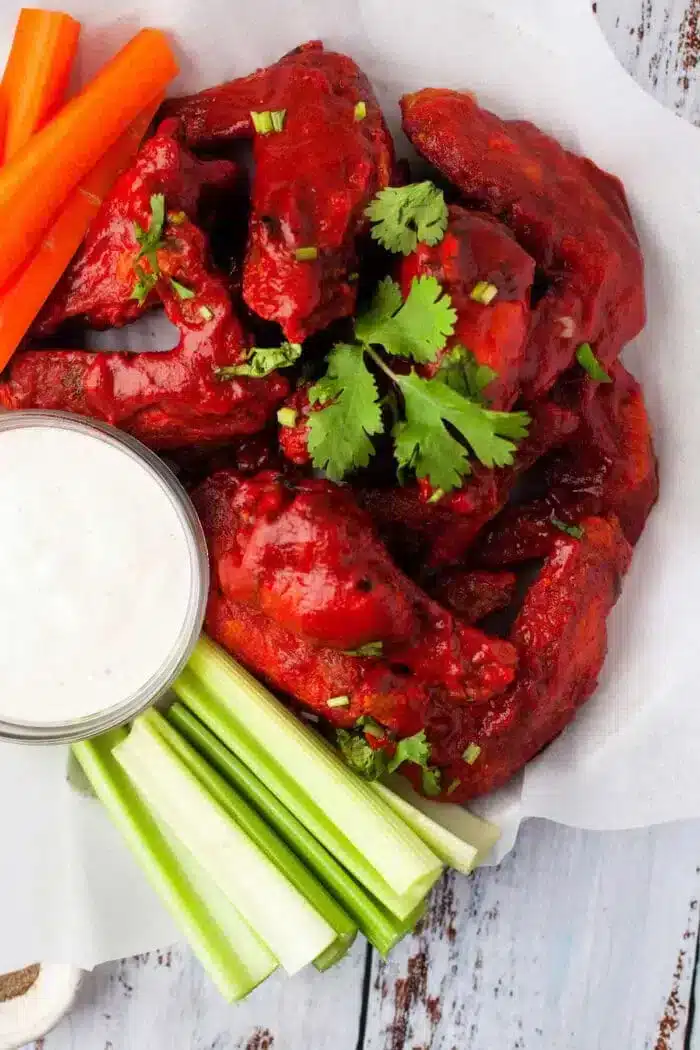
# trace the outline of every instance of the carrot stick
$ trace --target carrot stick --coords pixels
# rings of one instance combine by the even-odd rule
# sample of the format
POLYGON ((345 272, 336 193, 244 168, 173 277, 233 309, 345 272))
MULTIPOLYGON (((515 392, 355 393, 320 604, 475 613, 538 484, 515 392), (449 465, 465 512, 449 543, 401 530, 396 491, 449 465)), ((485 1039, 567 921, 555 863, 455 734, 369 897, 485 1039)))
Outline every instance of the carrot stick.
POLYGON ((160 97, 141 113, 68 198, 58 217, 49 229, 32 257, 13 278, 0 295, 0 371, 6 365, 82 241, 89 225, 118 176, 131 162, 162 99, 160 97))
POLYGON ((156 29, 143 29, 104 66, 90 84, 78 95, 67 103, 0 171, 0 288, 4 285, 16 270, 26 261, 68 196, 142 110, 158 96, 179 70, 165 35, 156 29))
POLYGON ((5 99, 8 113, 4 156, 6 160, 12 157, 58 109, 63 101, 76 51, 81 24, 65 13, 23 7, 20 13, 0 90, 5 99))

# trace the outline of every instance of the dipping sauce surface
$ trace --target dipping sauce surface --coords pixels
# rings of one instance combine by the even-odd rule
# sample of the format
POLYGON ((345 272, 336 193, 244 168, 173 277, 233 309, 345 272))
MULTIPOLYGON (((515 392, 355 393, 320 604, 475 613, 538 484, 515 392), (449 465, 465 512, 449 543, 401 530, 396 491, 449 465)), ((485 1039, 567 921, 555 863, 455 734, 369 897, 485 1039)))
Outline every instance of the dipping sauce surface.
POLYGON ((88 428, 71 429, 32 424, 0 432, 0 719, 36 725, 74 721, 127 702, 170 658, 186 625, 192 590, 191 538, 171 494, 147 463, 88 428))

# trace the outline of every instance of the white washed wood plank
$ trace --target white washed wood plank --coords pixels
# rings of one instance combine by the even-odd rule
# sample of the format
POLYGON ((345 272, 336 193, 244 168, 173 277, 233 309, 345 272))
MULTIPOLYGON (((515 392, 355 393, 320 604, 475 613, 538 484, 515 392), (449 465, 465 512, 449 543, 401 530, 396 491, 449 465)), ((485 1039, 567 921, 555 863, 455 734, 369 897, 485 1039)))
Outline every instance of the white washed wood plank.
POLYGON ((700 3, 696 0, 597 0, 597 13, 604 32, 624 67, 660 101, 679 114, 696 123, 700 123, 700 3))
POLYGON ((700 887, 700 824, 609 834, 580 832, 537 821, 524 826, 514 852, 498 869, 481 871, 472 879, 450 876, 437 892, 425 929, 402 944, 387 963, 375 960, 364 1050, 503 1050, 678 1050, 682 1048, 695 953, 700 887))
POLYGON ((291 979, 277 973, 241 1004, 229 1005, 223 1001, 188 949, 184 946, 102 966, 86 976, 75 1011, 44 1039, 41 1050, 273 1050, 356 1050, 365 964, 365 943, 359 938, 348 957, 330 971, 321 975, 310 968, 291 979))

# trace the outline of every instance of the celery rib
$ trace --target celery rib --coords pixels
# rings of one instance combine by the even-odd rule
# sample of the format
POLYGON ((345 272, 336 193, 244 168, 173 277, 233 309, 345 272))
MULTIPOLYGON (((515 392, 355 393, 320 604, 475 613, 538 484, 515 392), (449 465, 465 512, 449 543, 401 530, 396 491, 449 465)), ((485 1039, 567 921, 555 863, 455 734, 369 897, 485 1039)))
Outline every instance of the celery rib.
POLYGON ((208 793, 236 822, 244 832, 280 870, 336 932, 336 941, 314 962, 321 968, 326 968, 346 953, 356 937, 357 927, 335 899, 304 865, 298 857, 234 788, 219 774, 178 730, 155 711, 151 710, 142 716, 163 738, 174 753, 197 778, 208 793))
MULTIPOLYGON (((192 746, 259 811, 264 818, 315 873, 352 917, 364 935, 382 955, 386 955, 407 932, 405 922, 399 922, 368 894, 366 890, 353 878, 262 781, 186 708, 177 701, 169 710, 166 717, 192 746)), ((411 930, 418 917, 410 925, 411 930)))
POLYGON ((295 973, 325 951, 336 939, 336 932, 266 855, 207 791, 197 778, 171 749, 159 732, 153 728, 154 714, 135 720, 128 738, 114 748, 114 756, 130 778, 136 790, 219 887, 289 973, 295 973))
POLYGON ((126 730, 116 730, 99 738, 74 744, 73 753, 94 791, 155 891, 189 942, 195 954, 223 996, 229 1001, 241 1000, 277 968, 277 960, 252 930, 229 901, 222 902, 220 894, 209 894, 209 884, 202 880, 195 864, 189 866, 165 836, 162 829, 112 755, 112 748, 126 738, 126 730))
POLYGON ((363 885, 400 920, 408 917, 443 871, 441 861, 371 788, 348 770, 329 746, 302 725, 259 683, 203 635, 195 649, 187 668, 173 686, 180 699, 249 767, 363 885))

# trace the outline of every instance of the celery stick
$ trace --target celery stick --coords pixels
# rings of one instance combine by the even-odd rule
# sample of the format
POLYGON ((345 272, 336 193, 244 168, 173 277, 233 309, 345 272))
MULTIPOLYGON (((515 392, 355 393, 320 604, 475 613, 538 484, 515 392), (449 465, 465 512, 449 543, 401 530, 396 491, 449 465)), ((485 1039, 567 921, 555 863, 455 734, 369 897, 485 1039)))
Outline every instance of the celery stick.
POLYGON ((172 687, 182 701, 237 754, 357 879, 394 914, 404 919, 426 894, 442 872, 441 861, 405 823, 380 799, 370 786, 351 773, 332 749, 317 735, 306 728, 258 682, 203 635, 195 649, 187 668, 172 687))
POLYGON ((167 718, 222 776, 235 786, 262 815, 266 820, 328 887, 355 921, 364 935, 383 956, 406 934, 405 924, 398 921, 370 896, 335 859, 328 851, 261 781, 258 777, 181 704, 177 701, 168 711, 167 718))
POLYGON ((430 801, 417 794, 405 778, 391 775, 385 783, 375 782, 372 786, 385 800, 414 830, 447 865, 467 875, 481 862, 498 839, 500 833, 497 826, 474 815, 462 807, 448 803, 430 801))
POLYGON ((336 940, 336 932, 215 800, 172 750, 147 719, 142 716, 134 722, 130 735, 114 749, 114 756, 130 778, 136 790, 190 852, 291 975, 311 962, 336 940))
POLYGON ((241 1000, 277 968, 277 960, 243 919, 233 905, 196 874, 194 867, 182 863, 184 851, 175 851, 164 836, 161 828, 112 755, 112 748, 126 737, 126 730, 115 730, 99 738, 74 744, 72 750, 86 777, 154 889, 189 942, 194 952, 223 996, 229 1001, 241 1000))
POLYGON ((319 968, 328 968, 330 959, 337 961, 346 953, 356 937, 357 927, 334 898, 260 816, 209 764, 187 740, 154 709, 142 716, 152 728, 161 735, 171 749, 197 778, 210 795, 236 822, 245 833, 282 872, 336 932, 336 942, 315 962, 319 968))

